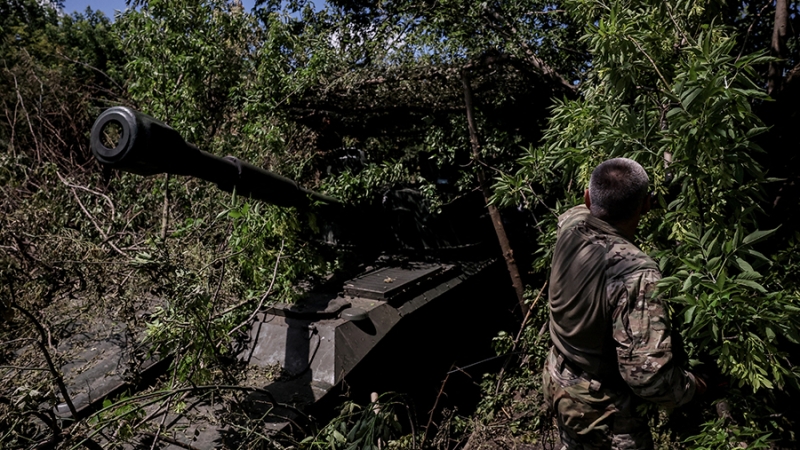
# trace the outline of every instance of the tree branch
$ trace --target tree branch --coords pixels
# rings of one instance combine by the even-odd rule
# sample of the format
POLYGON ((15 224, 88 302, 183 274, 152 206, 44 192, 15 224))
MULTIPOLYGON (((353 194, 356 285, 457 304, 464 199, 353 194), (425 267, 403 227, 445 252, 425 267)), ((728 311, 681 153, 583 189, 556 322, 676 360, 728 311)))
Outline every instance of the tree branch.
POLYGON ((480 145, 474 120, 474 115, 472 93, 466 70, 462 74, 462 82, 464 90, 466 114, 472 148, 473 160, 479 163, 476 168, 479 184, 489 211, 499 242, 523 316, 527 315, 528 308, 524 301, 524 289, 519 270, 513 255, 513 250, 510 245, 499 211, 495 205, 490 203, 491 193, 481 161, 480 152, 480 145))
POLYGON ((654 60, 650 57, 644 49, 637 41, 632 38, 628 36, 627 39, 634 44, 637 48, 648 60, 651 64, 658 75, 660 79, 664 85, 665 91, 669 91, 670 85, 660 71, 654 60))
MULTIPOLYGON (((786 55, 786 37, 789 13, 787 0, 776 0, 776 4, 773 32, 770 49, 770 55, 776 58, 784 59, 786 55)), ((783 61, 778 60, 769 62, 768 76, 768 86, 767 93, 773 97, 782 90, 783 74, 783 61)))
MULTIPOLYGON (((253 319, 261 308, 266 298, 271 294, 275 281, 277 277, 277 273, 282 254, 284 248, 285 240, 282 240, 280 250, 276 260, 271 281, 269 286, 266 292, 261 298, 259 303, 247 320, 241 323, 236 327, 227 334, 230 336, 236 331, 246 324, 253 320, 253 319)), ((224 312, 219 315, 222 315, 226 312, 224 312)))
POLYGON ((529 44, 523 40, 516 37, 520 34, 516 27, 504 18, 496 11, 491 9, 485 5, 484 10, 491 18, 500 23, 500 27, 490 21, 490 26, 508 39, 515 41, 523 51, 526 57, 526 61, 535 69, 541 73, 546 77, 554 81, 562 87, 573 93, 577 90, 577 86, 572 84, 563 77, 554 69, 537 56, 535 51, 531 48, 529 44))
POLYGON ((20 311, 36 328, 40 334, 41 340, 36 341, 44 357, 50 372, 54 378, 59 389, 71 413, 73 418, 77 418, 77 412, 64 382, 63 377, 59 370, 55 366, 49 352, 46 347, 45 343, 47 340, 47 334, 40 322, 26 309, 20 306, 16 301, 14 293, 14 287, 11 286, 12 297, 11 306, 20 311))
POLYGON ((109 237, 105 231, 101 228, 95 219, 84 206, 74 189, 60 174, 61 173, 56 172, 57 176, 66 186, 71 188, 71 191, 78 204, 80 208, 89 219, 103 238, 103 242, 107 243, 111 248, 124 257, 129 257, 124 252, 117 247, 114 243, 110 242, 109 237))

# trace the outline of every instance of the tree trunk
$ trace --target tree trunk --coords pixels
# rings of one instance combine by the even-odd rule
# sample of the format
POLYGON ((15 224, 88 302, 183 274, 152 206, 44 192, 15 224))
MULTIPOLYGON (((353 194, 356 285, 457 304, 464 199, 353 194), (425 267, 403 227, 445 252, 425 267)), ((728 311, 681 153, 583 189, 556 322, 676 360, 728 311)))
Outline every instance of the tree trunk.
MULTIPOLYGON (((786 37, 789 13, 787 0, 776 0, 776 6, 773 33, 771 42, 770 53, 771 56, 782 59, 786 57, 786 37)), ((774 97, 777 94, 782 90, 783 80, 783 61, 774 61, 769 64, 768 75, 768 94, 774 97)))
POLYGON ((473 161, 477 166, 477 177, 501 248, 523 316, 527 314, 528 308, 524 301, 524 288, 519 271, 499 211, 496 206, 490 204, 491 192, 487 183, 483 163, 480 157, 480 145, 474 120, 472 94, 467 73, 465 70, 462 74, 462 81, 464 90, 467 119, 473 154, 473 161))

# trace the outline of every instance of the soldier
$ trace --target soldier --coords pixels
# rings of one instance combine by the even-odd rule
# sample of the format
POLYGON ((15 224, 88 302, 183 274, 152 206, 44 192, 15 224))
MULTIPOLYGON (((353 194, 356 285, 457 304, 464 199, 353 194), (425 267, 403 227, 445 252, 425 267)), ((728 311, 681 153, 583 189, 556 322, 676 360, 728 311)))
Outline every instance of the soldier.
POLYGON ((544 368, 544 393, 547 406, 556 415, 561 441, 564 449, 653 449, 653 442, 646 418, 637 415, 636 407, 645 400, 668 407, 683 405, 705 390, 704 381, 674 364, 670 327, 662 301, 652 294, 661 275, 655 262, 632 242, 641 217, 650 209, 647 173, 637 162, 625 158, 615 158, 602 163, 592 173, 589 186, 584 195, 584 204, 571 209, 558 218, 558 235, 553 257, 549 286, 550 328, 553 345, 544 368))

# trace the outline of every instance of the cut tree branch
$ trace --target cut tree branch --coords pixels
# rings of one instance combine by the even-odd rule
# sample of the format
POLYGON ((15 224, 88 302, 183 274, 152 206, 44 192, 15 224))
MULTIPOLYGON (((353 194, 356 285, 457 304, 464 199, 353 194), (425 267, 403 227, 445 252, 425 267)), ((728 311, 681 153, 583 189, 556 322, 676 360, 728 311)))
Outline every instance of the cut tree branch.
MULTIPOLYGON (((40 334, 41 339, 36 341, 44 357, 48 367, 66 403, 73 418, 77 418, 77 411, 72 401, 68 391, 64 383, 62 374, 55 366, 45 344, 48 340, 47 334, 44 328, 35 316, 26 309, 16 303, 16 299, 12 298, 11 306, 18 310, 33 324, 40 334)), ((15 288, 11 285, 12 297, 15 288)))
POLYGON ((773 32, 770 49, 770 56, 782 59, 769 62, 768 77, 768 94, 773 97, 782 90, 783 78, 783 60, 786 56, 786 37, 789 13, 787 0, 776 0, 776 6, 773 32))
MULTIPOLYGON (((284 249, 285 239, 281 241, 281 247, 277 256, 273 272, 272 278, 267 290, 260 300, 259 303, 247 320, 239 324, 238 326, 231 330, 228 334, 230 336, 239 329, 253 320, 263 305, 264 301, 268 298, 271 293, 275 283, 277 276, 279 265, 282 255, 284 249)), ((228 310, 227 310, 221 314, 225 314, 228 310)))
POLYGON ((162 210, 162 221, 161 226, 160 239, 163 243, 166 239, 168 225, 169 211, 169 182, 170 174, 166 172, 164 179, 164 196, 162 210))
POLYGON ((56 172, 57 176, 62 182, 65 186, 70 187, 72 193, 78 204, 80 208, 84 213, 90 220, 97 230, 103 239, 103 242, 108 244, 111 248, 122 256, 127 258, 127 255, 114 244, 110 239, 107 233, 103 230, 95 219, 84 206, 74 189, 61 175, 60 173, 56 172))
POLYGON ((461 76, 464 90, 466 113, 473 155, 473 160, 477 162, 476 168, 478 180, 500 245, 523 316, 527 316, 528 308, 524 301, 524 287, 519 270, 514 257, 499 211, 496 206, 490 203, 491 194, 480 155, 480 145, 474 118, 474 113, 472 93, 467 71, 463 71, 461 76))

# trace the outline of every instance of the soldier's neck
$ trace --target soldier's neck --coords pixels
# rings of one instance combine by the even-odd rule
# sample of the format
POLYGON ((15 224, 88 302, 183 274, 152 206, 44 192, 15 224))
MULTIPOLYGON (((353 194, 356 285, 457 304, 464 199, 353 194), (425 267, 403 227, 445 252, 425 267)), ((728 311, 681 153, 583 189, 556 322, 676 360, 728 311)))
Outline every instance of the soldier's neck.
POLYGON ((640 217, 636 216, 626 220, 614 222, 607 222, 619 231, 622 235, 624 237, 630 241, 633 242, 638 226, 640 217))

